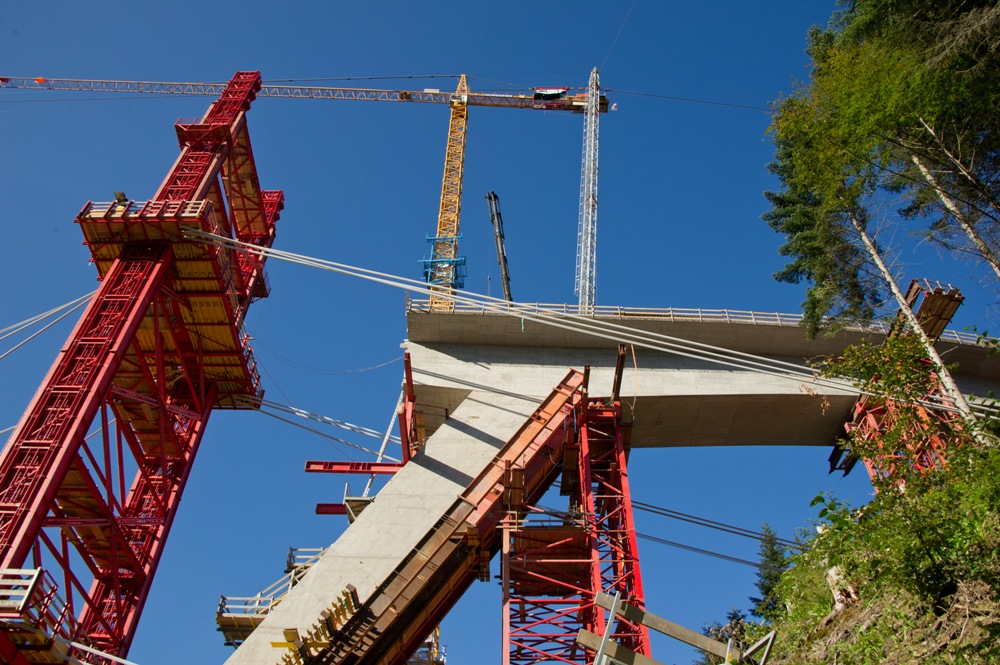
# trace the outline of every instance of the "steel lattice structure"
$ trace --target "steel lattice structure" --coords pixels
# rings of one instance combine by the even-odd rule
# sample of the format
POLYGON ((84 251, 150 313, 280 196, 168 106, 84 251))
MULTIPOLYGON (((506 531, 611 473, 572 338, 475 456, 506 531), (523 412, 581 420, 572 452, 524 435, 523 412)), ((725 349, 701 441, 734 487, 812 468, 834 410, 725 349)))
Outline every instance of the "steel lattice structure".
POLYGON ((575 292, 579 297, 579 307, 582 312, 591 312, 596 302, 596 255, 598 192, 598 168, 599 148, 600 84, 598 71, 595 67, 591 73, 588 86, 587 103, 584 116, 583 150, 580 197, 575 288, 575 292))
MULTIPOLYGON (((881 396, 862 396, 855 405, 852 420, 845 425, 846 433, 865 444, 864 449, 876 451, 862 460, 875 489, 890 483, 903 484, 908 475, 945 468, 952 434, 964 427, 962 420, 939 375, 932 373, 930 390, 926 396, 930 402, 942 402, 955 410, 931 409, 921 405, 905 405, 881 396), (887 431, 892 427, 903 428, 902 436, 887 437, 887 431)), ((905 297, 928 339, 935 343, 965 298, 954 287, 927 280, 912 280, 905 297)), ((850 453, 846 455, 839 444, 830 455, 830 471, 841 470, 846 476, 858 461, 858 457, 850 453)), ((900 334, 900 316, 887 337, 900 334)))
MULTIPOLYGON (((250 260, 227 250, 185 239, 185 228, 203 230, 262 246, 271 246, 284 194, 260 189, 244 116, 262 83, 259 72, 238 72, 199 122, 176 125, 181 154, 152 200, 140 204, 123 198, 108 204, 87 203, 77 217, 102 283, 0 457, 0 574, 24 588, 23 601, 13 614, 4 609, 0 648, 15 663, 30 662, 16 649, 50 648, 53 640, 78 643, 114 655, 126 655, 210 414, 213 408, 248 408, 263 395, 251 348, 241 326, 251 301, 267 295, 263 259, 250 260), (98 437, 92 442, 88 432, 94 426, 98 437)), ((70 655, 84 662, 94 656, 75 648, 70 655)))
MULTIPOLYGON (((576 641, 581 629, 603 635, 607 624, 603 612, 595 603, 598 592, 618 593, 632 605, 643 609, 645 605, 627 474, 625 436, 620 403, 613 400, 609 406, 601 399, 589 399, 577 415, 578 439, 565 445, 561 493, 569 496, 570 510, 557 516, 537 511, 525 519, 513 510, 505 521, 501 563, 504 594, 503 665, 532 665, 546 661, 588 665, 594 656, 576 641)), ((620 618, 610 634, 619 645, 646 656, 650 655, 648 629, 620 618)))

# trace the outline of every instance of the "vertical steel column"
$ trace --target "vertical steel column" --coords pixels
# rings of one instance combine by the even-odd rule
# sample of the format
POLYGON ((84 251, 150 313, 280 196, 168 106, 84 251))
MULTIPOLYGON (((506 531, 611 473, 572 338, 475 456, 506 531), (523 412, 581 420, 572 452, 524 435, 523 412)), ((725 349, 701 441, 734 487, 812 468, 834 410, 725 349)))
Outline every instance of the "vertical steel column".
MULTIPOLYGON (((580 629, 603 635, 607 621, 595 602, 598 592, 620 593, 632 606, 645 607, 626 465, 624 433, 619 402, 606 406, 601 399, 590 399, 577 415, 577 441, 566 443, 562 493, 569 496, 570 507, 563 513, 544 513, 538 509, 505 530, 502 557, 505 609, 503 644, 505 665, 533 665, 541 661, 588 665, 594 656, 575 641, 580 629)), ((620 618, 610 634, 615 641, 642 655, 650 655, 648 629, 620 618)))

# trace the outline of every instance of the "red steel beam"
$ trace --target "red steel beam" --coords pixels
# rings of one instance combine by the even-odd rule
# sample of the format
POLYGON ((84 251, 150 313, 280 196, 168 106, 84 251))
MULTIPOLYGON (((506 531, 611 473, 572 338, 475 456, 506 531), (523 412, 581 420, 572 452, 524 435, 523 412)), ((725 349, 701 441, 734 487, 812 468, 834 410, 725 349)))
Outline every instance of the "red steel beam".
POLYGON ((403 468, 403 464, 378 462, 353 462, 331 461, 307 461, 305 465, 305 471, 315 473, 336 473, 359 474, 365 475, 370 474, 380 474, 391 475, 403 468))
POLYGON ((320 503, 316 505, 315 515, 346 515, 348 514, 346 505, 342 503, 320 503))

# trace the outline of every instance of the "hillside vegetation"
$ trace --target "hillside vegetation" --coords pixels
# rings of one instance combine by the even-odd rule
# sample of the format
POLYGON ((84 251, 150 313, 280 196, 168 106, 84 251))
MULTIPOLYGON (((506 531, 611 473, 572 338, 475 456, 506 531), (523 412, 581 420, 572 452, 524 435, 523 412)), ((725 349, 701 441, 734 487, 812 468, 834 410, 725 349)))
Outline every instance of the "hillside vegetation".
MULTIPOLYGON (((843 0, 826 28, 814 28, 808 36, 811 72, 792 94, 776 101, 770 133, 776 156, 770 167, 782 188, 765 194, 772 207, 762 218, 785 239, 780 251, 790 261, 774 278, 806 285, 805 322, 811 335, 842 322, 910 311, 879 239, 938 243, 943 257, 976 272, 988 289, 1000 280, 1000 4, 995 0, 843 0)), ((900 317, 897 333, 883 345, 856 347, 822 367, 825 375, 848 378, 891 411, 876 436, 851 435, 841 442, 848 454, 871 465, 877 494, 867 506, 851 507, 830 496, 817 497, 817 529, 803 538, 802 549, 780 563, 781 579, 759 585, 769 603, 754 602, 753 622, 732 611, 727 625, 710 627, 707 632, 748 645, 773 628, 779 633, 770 663, 860 665, 891 663, 1000 663, 1000 445, 990 416, 960 393, 914 317, 900 317)))

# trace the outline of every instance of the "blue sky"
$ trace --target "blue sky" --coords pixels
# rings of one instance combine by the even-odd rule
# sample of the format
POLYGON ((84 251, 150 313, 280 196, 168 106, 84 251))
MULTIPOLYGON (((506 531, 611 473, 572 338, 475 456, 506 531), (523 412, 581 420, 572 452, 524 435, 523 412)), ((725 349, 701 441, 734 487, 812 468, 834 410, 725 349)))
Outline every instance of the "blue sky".
MULTIPOLYGON (((761 192, 777 186, 765 167, 771 156, 767 113, 759 110, 807 75, 806 30, 829 19, 833 2, 566 2, 193 3, 7 1, 0 10, 0 76, 222 82, 238 70, 260 70, 265 80, 468 74, 474 91, 584 85, 595 65, 617 110, 601 118, 597 304, 637 307, 693 307, 797 312, 804 288, 774 283, 780 240, 758 217, 767 207, 761 192)), ((304 460, 347 457, 318 437, 255 413, 220 412, 213 416, 129 658, 142 665, 221 662, 230 653, 213 627, 218 595, 251 595, 280 576, 287 547, 328 545, 346 525, 344 518, 313 516, 314 503, 341 500, 344 479, 304 475, 304 460)), ((430 105, 260 99, 248 116, 261 185, 287 194, 276 247, 415 279, 436 223, 448 109, 430 105)), ((173 121, 202 114, 210 99, 197 97, 115 97, 2 90, 0 94, 0 193, 4 239, 0 249, 2 327, 96 289, 94 269, 73 218, 86 201, 109 201, 117 190, 138 201, 151 197, 177 155, 173 121)), ((560 113, 473 108, 470 113, 460 252, 468 257, 468 290, 501 294, 485 192, 500 195, 514 298, 525 302, 572 303, 582 132, 580 117, 560 113)), ((271 261, 271 297, 254 305, 247 319, 270 399, 375 429, 387 426, 403 372, 399 343, 405 338, 404 299, 400 291, 271 261)), ((860 504, 870 491, 860 472, 845 480, 825 474, 827 449, 767 448, 641 450, 633 456, 632 485, 636 499, 752 529, 766 519, 786 538, 815 514, 807 503, 822 489, 860 504)), ((644 541, 640 545, 649 609, 696 630, 755 593, 753 569, 644 541)), ((450 663, 500 663, 499 588, 479 583, 443 625, 450 663)), ((15 424, 70 330, 68 321, 0 362, 0 428, 15 424)), ((942 265, 936 252, 896 236, 904 275, 954 281, 968 294, 957 324, 989 327, 991 297, 968 264, 942 265)), ((638 514, 640 532, 748 559, 756 558, 755 542, 638 514)), ((454 78, 357 81, 348 85, 405 89, 455 86, 454 78)), ((654 642, 654 656, 667 663, 688 663, 692 651, 665 639, 654 642)))

